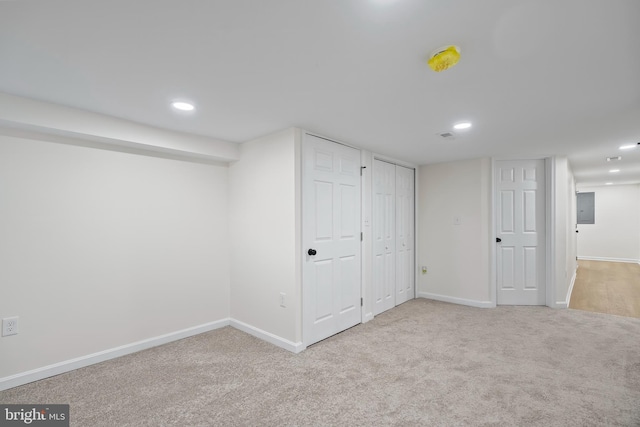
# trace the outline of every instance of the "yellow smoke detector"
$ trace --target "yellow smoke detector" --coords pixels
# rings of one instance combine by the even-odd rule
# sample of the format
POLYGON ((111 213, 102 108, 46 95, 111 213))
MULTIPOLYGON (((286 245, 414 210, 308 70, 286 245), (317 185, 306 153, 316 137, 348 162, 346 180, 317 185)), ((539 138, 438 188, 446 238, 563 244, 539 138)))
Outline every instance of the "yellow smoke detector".
POLYGON ((440 72, 452 67, 457 64, 460 59, 460 47, 452 45, 440 48, 433 53, 428 61, 429 67, 436 72, 440 72))

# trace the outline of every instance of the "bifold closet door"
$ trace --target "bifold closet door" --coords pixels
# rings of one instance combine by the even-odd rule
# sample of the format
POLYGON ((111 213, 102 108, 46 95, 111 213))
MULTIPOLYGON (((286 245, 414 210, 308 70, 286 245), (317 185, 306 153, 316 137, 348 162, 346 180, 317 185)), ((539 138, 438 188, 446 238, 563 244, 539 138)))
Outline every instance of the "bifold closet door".
POLYGON ((415 260, 414 241, 415 237, 414 216, 414 170, 376 159, 373 163, 373 256, 374 316, 415 297, 415 281, 414 270, 415 260))
POLYGON ((395 218, 396 224, 396 294, 395 305, 399 305, 408 300, 414 298, 414 266, 415 262, 414 241, 414 170, 400 166, 396 166, 396 214, 395 218))
POLYGON ((396 165, 374 159, 373 166, 373 210, 372 214, 373 230, 373 284, 374 306, 373 310, 374 316, 395 306, 395 242, 396 227, 395 222, 396 165))

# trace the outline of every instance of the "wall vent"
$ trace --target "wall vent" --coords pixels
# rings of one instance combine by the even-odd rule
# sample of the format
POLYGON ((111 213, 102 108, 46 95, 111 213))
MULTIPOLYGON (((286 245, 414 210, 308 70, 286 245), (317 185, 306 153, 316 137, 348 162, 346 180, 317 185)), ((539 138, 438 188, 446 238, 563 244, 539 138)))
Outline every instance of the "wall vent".
POLYGON ((454 133, 450 131, 446 131, 448 132, 444 132, 438 133, 439 136, 444 139, 455 139, 455 133, 454 133))

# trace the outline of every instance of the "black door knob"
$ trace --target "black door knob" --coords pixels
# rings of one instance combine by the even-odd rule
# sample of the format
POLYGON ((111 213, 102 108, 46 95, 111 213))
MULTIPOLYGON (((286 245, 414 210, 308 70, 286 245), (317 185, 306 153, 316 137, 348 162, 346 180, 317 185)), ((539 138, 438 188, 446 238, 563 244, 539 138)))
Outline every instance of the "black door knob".
POLYGON ((579 230, 574 231, 577 233, 579 233, 579 230))
POLYGON ((316 255, 317 251, 314 249, 309 249, 308 251, 308 255, 312 256, 316 255))
POLYGON ((501 238, 496 238, 496 242, 499 243, 502 241, 501 238))

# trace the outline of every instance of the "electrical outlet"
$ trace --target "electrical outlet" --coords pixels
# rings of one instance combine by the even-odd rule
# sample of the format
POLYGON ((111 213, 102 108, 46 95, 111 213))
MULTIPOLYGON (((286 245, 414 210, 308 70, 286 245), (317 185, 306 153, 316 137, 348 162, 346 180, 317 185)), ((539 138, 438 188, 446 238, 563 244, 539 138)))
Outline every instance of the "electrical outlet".
POLYGON ((281 291, 279 300, 280 302, 280 306, 284 308, 286 308, 286 300, 285 302, 286 293, 282 292, 281 291))
POLYGON ((11 317, 2 319, 2 336, 7 336, 14 335, 18 334, 18 318, 16 315, 15 317, 11 317))

